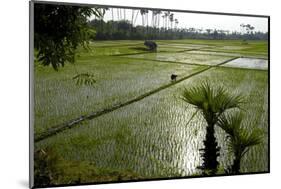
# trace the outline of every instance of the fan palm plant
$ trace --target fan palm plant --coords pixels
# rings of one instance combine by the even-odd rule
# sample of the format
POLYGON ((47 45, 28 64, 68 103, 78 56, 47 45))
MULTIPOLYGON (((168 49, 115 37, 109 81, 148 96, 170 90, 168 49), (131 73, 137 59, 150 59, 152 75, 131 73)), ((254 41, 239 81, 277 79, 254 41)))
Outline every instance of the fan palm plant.
POLYGON ((255 128, 251 130, 250 131, 245 128, 249 128, 254 125, 253 124, 249 122, 243 122, 245 124, 242 124, 243 116, 244 117, 242 113, 235 112, 234 114, 229 114, 221 116, 218 122, 218 126, 222 128, 227 134, 228 143, 229 151, 234 154, 234 158, 233 163, 226 171, 231 174, 239 174, 240 172, 240 164, 242 159, 245 155, 250 149, 252 147, 261 143, 263 138, 263 133, 260 129, 256 128, 255 128))
POLYGON ((203 160, 203 165, 198 167, 204 171, 203 174, 215 174, 217 171, 219 163, 217 160, 219 153, 220 148, 218 147, 218 143, 216 142, 215 133, 214 127, 217 122, 219 118, 226 110, 234 108, 240 108, 240 104, 244 101, 241 95, 232 95, 228 93, 226 89, 222 87, 213 87, 207 82, 203 82, 201 85, 184 90, 180 98, 185 102, 192 105, 198 110, 192 115, 191 120, 199 111, 202 115, 207 123, 206 133, 206 137, 204 141, 204 148, 199 150, 203 153, 200 154, 203 160))

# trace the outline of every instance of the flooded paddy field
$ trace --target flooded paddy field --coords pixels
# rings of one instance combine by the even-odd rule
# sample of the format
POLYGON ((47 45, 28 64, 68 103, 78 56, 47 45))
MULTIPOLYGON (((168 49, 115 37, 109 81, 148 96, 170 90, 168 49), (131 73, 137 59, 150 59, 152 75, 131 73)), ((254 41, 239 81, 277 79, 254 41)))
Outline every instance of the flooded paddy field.
MULTIPOLYGON (((247 173, 268 171, 268 60, 252 58, 241 58, 241 56, 249 57, 257 54, 263 56, 267 55, 266 43, 251 42, 247 45, 241 45, 241 42, 233 41, 205 40, 163 40, 158 43, 159 52, 148 52, 143 49, 143 41, 124 40, 120 41, 92 42, 92 51, 81 51, 78 56, 76 66, 70 65, 65 66, 62 72, 55 72, 50 68, 43 68, 39 65, 35 65, 35 135, 44 132, 49 128, 77 117, 125 102, 159 88, 160 89, 139 100, 93 119, 80 122, 74 127, 51 136, 35 144, 35 149, 41 149, 49 147, 65 161, 78 162, 90 162, 99 169, 116 170, 123 172, 129 171, 144 179, 186 176, 200 176, 201 172, 198 168, 202 163, 199 150, 203 147, 203 142, 206 132, 206 124, 203 117, 198 114, 189 122, 196 109, 181 100, 180 95, 185 88, 199 85, 206 80, 215 85, 224 87, 234 94, 242 94, 247 99, 242 108, 246 110, 246 121, 252 122, 264 132, 263 143, 250 149, 241 163, 241 173, 247 173), (72 79, 76 73, 91 72, 95 77, 96 83, 92 86, 76 86, 72 79), (170 74, 176 74, 179 82, 171 81, 170 74), (162 89, 161 86, 170 86, 162 89)), ((226 135, 220 128, 216 128, 216 137, 221 148, 219 160, 220 165, 218 174, 223 174, 224 168, 232 164, 233 158, 227 153, 226 135)))
MULTIPOLYGON (((203 147, 202 144, 205 134, 205 123, 200 115, 192 120, 190 124, 186 125, 195 110, 194 108, 185 104, 180 100, 178 95, 183 88, 197 83, 205 79, 211 80, 219 85, 227 86, 233 89, 236 94, 247 90, 246 98, 250 101, 244 107, 248 109, 249 119, 258 120, 258 126, 267 132, 267 97, 268 93, 267 88, 267 79, 262 72, 234 70, 230 70, 221 68, 214 68, 209 71, 185 81, 151 96, 113 112, 88 122, 83 123, 78 127, 57 135, 39 144, 39 146, 52 146, 62 154, 64 158, 78 161, 94 161, 97 167, 113 167, 114 169, 129 170, 139 173, 147 178, 166 177, 178 175, 183 176, 189 176, 200 173, 196 168, 201 162, 198 150, 203 147), (217 75, 214 80, 211 75, 217 75), (255 78, 255 81, 250 81, 250 78, 255 78), (227 75, 227 79, 223 79, 227 75)), ((242 168, 245 172, 263 171, 267 171, 267 139, 265 138, 264 145, 252 150, 243 163, 242 168)), ((225 151, 227 147, 223 143, 226 137, 221 130, 218 129, 218 142, 225 151)), ((222 153, 220 160, 222 165, 228 165, 230 164, 227 154, 222 153)))
POLYGON ((72 78, 76 73, 75 67, 70 65, 64 69, 64 74, 57 72, 53 72, 52 67, 48 72, 45 68, 36 70, 35 96, 35 134, 39 134, 47 129, 63 122, 91 112, 101 110, 126 101, 154 89, 171 82, 169 76, 172 73, 178 74, 178 78, 184 77, 201 70, 207 66, 186 66, 170 64, 162 64, 157 62, 127 59, 115 57, 103 57, 101 58, 89 59, 78 61, 78 65, 84 65, 79 67, 79 72, 85 72, 91 70, 97 81, 95 85, 91 87, 85 86, 77 86, 72 78))
POLYGON ((249 58, 240 58, 233 60, 223 65, 229 67, 245 68, 252 69, 267 70, 268 68, 268 60, 263 59, 249 58))
POLYGON ((227 57, 223 56, 211 55, 207 55, 207 54, 203 56, 199 54, 191 54, 187 52, 182 52, 178 53, 154 53, 146 54, 130 55, 126 56, 132 58, 136 58, 151 60, 163 61, 163 62, 167 61, 177 63, 193 64, 204 65, 216 65, 221 63, 232 58, 234 58, 234 56, 227 57))

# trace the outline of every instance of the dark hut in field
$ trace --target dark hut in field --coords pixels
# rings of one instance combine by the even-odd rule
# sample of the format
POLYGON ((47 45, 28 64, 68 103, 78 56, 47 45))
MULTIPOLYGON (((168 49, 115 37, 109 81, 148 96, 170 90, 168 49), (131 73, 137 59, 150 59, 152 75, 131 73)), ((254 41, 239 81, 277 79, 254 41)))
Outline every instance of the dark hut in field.
POLYGON ((157 50, 157 46, 156 42, 152 41, 150 41, 146 40, 144 43, 145 46, 151 51, 156 51, 157 50))

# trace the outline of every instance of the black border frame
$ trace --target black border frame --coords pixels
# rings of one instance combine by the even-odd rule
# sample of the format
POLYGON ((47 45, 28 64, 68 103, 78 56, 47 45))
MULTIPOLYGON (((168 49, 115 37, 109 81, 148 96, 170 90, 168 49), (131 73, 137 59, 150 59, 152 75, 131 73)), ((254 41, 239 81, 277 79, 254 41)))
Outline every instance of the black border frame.
POLYGON ((117 5, 94 4, 82 3, 76 3, 52 1, 44 1, 30 0, 29 3, 29 68, 30 66, 29 73, 29 188, 38 188, 34 186, 34 177, 33 172, 34 166, 33 162, 34 154, 34 142, 33 119, 33 108, 32 110, 33 102, 33 96, 34 92, 32 87, 34 83, 33 82, 33 55, 34 51, 33 47, 34 23, 33 25, 34 15, 34 4, 46 4, 65 5, 76 6, 99 7, 121 8, 134 9, 144 9, 177 12, 189 13, 206 14, 216 15, 231 16, 242 16, 246 17, 267 18, 268 22, 268 171, 255 172, 251 172, 236 174, 225 174, 202 176, 190 176, 182 177, 160 178, 145 179, 122 181, 94 182, 85 183, 77 184, 64 184, 52 185, 44 187, 39 187, 42 188, 65 187, 70 186, 100 185, 101 184, 124 183, 151 181, 174 180, 184 179, 199 178, 221 177, 232 176, 251 175, 262 174, 266 174, 270 173, 270 66, 270 15, 246 14, 235 13, 219 12, 199 11, 191 10, 169 9, 162 8, 142 7, 121 6, 117 5))

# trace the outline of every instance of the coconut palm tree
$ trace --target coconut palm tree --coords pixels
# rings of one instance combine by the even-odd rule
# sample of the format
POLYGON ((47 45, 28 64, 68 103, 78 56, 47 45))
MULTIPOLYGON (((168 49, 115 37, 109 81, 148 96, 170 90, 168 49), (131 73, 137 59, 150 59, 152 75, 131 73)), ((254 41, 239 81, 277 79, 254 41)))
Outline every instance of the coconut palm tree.
POLYGON ((120 18, 119 12, 119 8, 117 8, 117 20, 121 19, 120 18))
POLYGON ((138 9, 136 15, 134 19, 133 25, 135 25, 138 15, 140 11, 138 9))
POLYGON ((100 18, 100 24, 101 32, 103 32, 104 20, 104 15, 107 13, 105 12, 109 10, 109 8, 105 7, 107 8, 103 8, 101 9, 102 11, 102 16, 100 18))
POLYGON ((124 22, 126 19, 126 9, 123 10, 124 14, 124 22))
POLYGON ((241 32, 242 36, 244 33, 244 29, 246 26, 246 25, 242 23, 241 25, 240 23, 241 32))
POLYGON ((167 31, 169 26, 168 25, 168 20, 169 22, 168 18, 170 14, 170 11, 167 11, 164 13, 166 22, 165 23, 165 28, 167 31))
POLYGON ((163 28, 165 28, 165 15, 162 15, 163 23, 163 28))
POLYGON ((111 10, 112 16, 111 14, 112 18, 112 21, 114 21, 114 8, 111 8, 111 10))
MULTIPOLYGON (((140 9, 140 11, 142 18, 142 23, 143 29, 145 26, 145 16, 148 14, 148 10, 146 9, 140 9)), ((143 30, 143 32, 144 32, 144 31, 143 30)))
POLYGON ((131 24, 133 28, 134 16, 134 9, 131 9, 131 24))
POLYGON ((227 169, 227 173, 234 174, 239 174, 240 172, 240 168, 241 160, 250 149, 252 147, 261 143, 263 138, 263 134, 261 130, 257 128, 253 128, 253 124, 249 122, 244 122, 242 123, 243 118, 244 118, 243 114, 239 112, 234 112, 236 113, 228 114, 224 115, 219 118, 218 125, 220 127, 227 133, 228 145, 229 150, 234 156, 233 164, 227 169), (248 129, 252 127, 253 129, 251 130, 248 129))
POLYGON ((160 23, 161 15, 162 11, 158 10, 157 11, 157 27, 160 28, 160 23))
POLYGON ((172 12, 169 16, 169 20, 171 25, 171 31, 173 29, 174 15, 172 12))
POLYGON ((157 13, 157 11, 153 10, 152 11, 151 23, 151 27, 154 28, 155 26, 155 21, 157 13))
POLYGON ((148 35, 149 27, 149 18, 148 20, 149 12, 151 10, 147 10, 146 15, 146 32, 148 35))
POLYGON ((178 19, 175 19, 175 30, 177 30, 178 23, 179 23, 178 19))
POLYGON ((204 149, 200 149, 201 153, 201 156, 203 160, 203 165, 198 167, 203 170, 203 174, 210 174, 212 175, 216 173, 218 168, 219 163, 216 158, 219 156, 219 152, 220 148, 219 149, 218 144, 216 141, 214 128, 220 117, 225 111, 234 108, 240 108, 240 106, 243 101, 242 95, 235 95, 228 92, 225 88, 221 87, 212 87, 209 83, 205 81, 201 85, 184 90, 180 98, 185 102, 192 105, 198 110, 192 115, 191 120, 199 111, 203 116, 207 123, 206 134, 205 140, 203 141, 204 145, 204 149))

